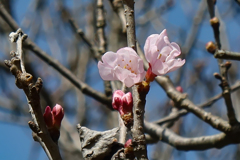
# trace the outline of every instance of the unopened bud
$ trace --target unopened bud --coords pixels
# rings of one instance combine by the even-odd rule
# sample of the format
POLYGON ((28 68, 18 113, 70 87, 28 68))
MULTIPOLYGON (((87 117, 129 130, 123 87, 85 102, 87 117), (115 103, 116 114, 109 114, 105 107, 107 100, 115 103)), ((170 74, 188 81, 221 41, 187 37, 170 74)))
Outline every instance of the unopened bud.
POLYGON ((112 103, 113 109, 118 110, 119 114, 120 114, 122 119, 123 119, 125 126, 129 127, 130 126, 132 125, 133 119, 133 115, 132 111, 133 105, 133 100, 132 95, 129 91, 127 94, 124 94, 124 92, 120 90, 118 90, 113 93, 113 98, 112 103))
POLYGON ((64 111, 61 105, 57 104, 53 107, 52 113, 54 118, 54 124, 53 122, 54 127, 57 127, 55 128, 60 129, 62 118, 63 120, 64 115, 64 111))
POLYGON ((56 141, 58 140, 60 135, 60 131, 58 130, 60 130, 61 122, 64 116, 64 111, 61 105, 56 104, 52 111, 51 110, 51 109, 48 105, 46 108, 43 116, 48 130, 51 137, 54 142, 58 142, 56 141))
POLYGON ((222 78, 220 74, 216 72, 212 75, 214 75, 214 77, 220 80, 222 80, 222 78))
POLYGON ((134 160, 134 153, 133 155, 134 151, 133 153, 132 140, 130 139, 125 143, 124 148, 124 152, 126 156, 126 158, 131 158, 132 156, 134 160))
POLYGON ((124 92, 120 90, 116 90, 113 94, 112 105, 113 109, 117 110, 121 109, 119 108, 122 107, 122 98, 124 94, 124 92))
POLYGON ((213 28, 218 28, 220 24, 219 21, 220 20, 216 17, 212 17, 214 18, 210 19, 210 23, 213 28))
POLYGON ((123 113, 127 113, 132 112, 133 104, 133 100, 131 92, 126 93, 128 94, 123 95, 122 99, 123 113))
POLYGON ((225 65, 228 70, 231 66, 233 64, 229 61, 228 60, 225 64, 225 65))
POLYGON ((133 102, 132 95, 129 91, 127 94, 124 94, 124 92, 120 90, 118 90, 114 92, 113 97, 112 105, 115 110, 118 110, 121 116, 125 114, 130 113, 132 112, 133 102))
POLYGON ((210 53, 215 53, 216 49, 216 45, 211 41, 209 41, 206 45, 206 50, 210 53))
POLYGON ((124 148, 130 147, 132 144, 132 139, 128 139, 130 140, 126 141, 125 145, 124 143, 124 148))
POLYGON ((46 123, 47 128, 52 128, 53 126, 53 117, 51 109, 48 105, 45 109, 44 115, 43 115, 45 123, 46 123))
POLYGON ((176 89, 178 91, 182 93, 183 93, 183 88, 181 86, 177 86, 176 89))

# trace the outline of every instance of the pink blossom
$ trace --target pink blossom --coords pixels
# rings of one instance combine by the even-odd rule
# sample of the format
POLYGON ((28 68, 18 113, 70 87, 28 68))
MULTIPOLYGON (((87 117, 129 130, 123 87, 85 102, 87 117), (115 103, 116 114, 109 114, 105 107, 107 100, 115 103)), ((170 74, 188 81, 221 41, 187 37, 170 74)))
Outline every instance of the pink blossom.
MULTIPOLYGON (((185 61, 179 58, 178 59, 174 59, 181 54, 181 51, 179 45, 174 42, 170 43, 168 38, 166 29, 165 29, 159 34, 161 35, 156 34, 150 35, 147 39, 145 43, 144 49, 146 58, 149 63, 152 67, 149 67, 151 71, 155 76, 158 75, 163 75, 167 73, 175 70, 184 65, 185 61)), ((150 74, 151 73, 147 74, 150 75, 150 74)))
POLYGON ((128 47, 127 47, 119 49, 116 53, 110 51, 105 53, 102 57, 103 62, 99 61, 98 64, 99 71, 100 75, 103 80, 119 80, 124 83, 127 87, 130 87, 137 83, 141 82, 144 78, 146 72, 144 70, 143 65, 143 61, 132 48, 128 47))
POLYGON ((132 95, 131 92, 129 92, 126 94, 124 94, 124 92, 120 90, 116 90, 113 94, 113 96, 112 105, 114 109, 119 111, 120 115, 122 116, 129 113, 132 113, 133 101, 132 95))

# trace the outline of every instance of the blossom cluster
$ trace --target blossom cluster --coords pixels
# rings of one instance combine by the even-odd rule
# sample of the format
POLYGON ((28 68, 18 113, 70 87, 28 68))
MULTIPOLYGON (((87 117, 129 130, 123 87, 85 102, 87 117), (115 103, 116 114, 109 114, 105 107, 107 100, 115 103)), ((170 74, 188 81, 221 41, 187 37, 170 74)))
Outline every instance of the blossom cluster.
POLYGON ((179 58, 175 59, 181 54, 180 48, 176 42, 170 42, 168 38, 166 29, 159 34, 150 35, 147 39, 145 43, 144 50, 146 59, 150 65, 146 73, 144 69, 143 61, 132 48, 128 47, 123 48, 119 49, 116 53, 110 51, 105 53, 102 57, 102 62, 99 60, 98 65, 100 75, 103 80, 118 80, 124 83, 128 87, 130 87, 137 83, 143 81, 146 77, 146 82, 150 83, 155 77, 159 75, 163 75, 169 72, 174 71, 180 67, 184 65, 185 61, 179 58))

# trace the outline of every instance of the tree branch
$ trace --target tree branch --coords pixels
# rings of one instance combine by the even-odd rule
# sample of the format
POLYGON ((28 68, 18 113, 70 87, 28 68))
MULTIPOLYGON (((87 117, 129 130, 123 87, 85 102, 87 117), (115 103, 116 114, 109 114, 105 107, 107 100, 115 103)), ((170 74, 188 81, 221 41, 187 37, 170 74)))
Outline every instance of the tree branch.
POLYGON ((232 144, 236 144, 240 143, 240 139, 235 137, 236 136, 227 135, 224 133, 222 133, 210 136, 205 136, 194 138, 185 138, 178 135, 166 128, 162 128, 162 127, 152 123, 145 121, 144 124, 144 128, 146 132, 152 135, 162 141, 169 144, 179 150, 183 150, 187 151, 192 150, 204 150, 212 148, 221 148, 227 145, 232 144))
POLYGON ((16 79, 16 84, 19 89, 23 89, 26 95, 29 107, 29 111, 31 114, 33 121, 33 122, 29 121, 29 125, 32 130, 36 135, 37 140, 41 145, 45 151, 50 160, 62 160, 57 144, 54 143, 49 134, 44 120, 43 115, 41 108, 40 101, 40 91, 42 87, 42 81, 39 77, 35 84, 34 82, 33 84, 33 78, 31 74, 27 73, 26 74, 25 68, 22 61, 22 42, 26 39, 27 35, 23 34, 23 33, 20 28, 14 34, 13 32, 9 35, 11 42, 16 42, 17 44, 17 52, 11 52, 12 59, 10 61, 6 60, 5 59, 5 63, 10 69, 10 70, 15 77, 16 79))
POLYGON ((240 60, 240 53, 236 52, 229 51, 223 50, 218 50, 214 53, 214 57, 216 58, 223 59, 236 60, 240 60))
POLYGON ((202 109, 198 107, 194 104, 183 94, 177 91, 172 83, 169 78, 161 76, 159 76, 154 79, 161 85, 161 86, 165 91, 167 93, 168 97, 172 99, 176 105, 176 107, 182 108, 187 110, 188 111, 193 113, 198 117, 212 126, 212 127, 224 132, 229 132, 231 131, 231 127, 228 122, 225 121, 219 117, 215 116, 210 113, 206 112, 202 109))
MULTIPOLYGON (((133 126, 131 130, 133 139, 134 155, 140 160, 146 160, 148 159, 147 154, 147 150, 145 136, 143 130, 143 122, 145 110, 145 106, 146 100, 145 100, 147 92, 142 92, 141 88, 143 88, 142 84, 137 84, 132 87, 133 97, 133 115, 134 117, 133 126)), ((128 47, 130 47, 137 51, 136 44, 135 26, 134 11, 134 0, 123 0, 124 7, 125 11, 126 20, 127 36, 128 47)))
MULTIPOLYGON (((230 92, 230 88, 228 82, 228 78, 227 74, 228 70, 230 67, 230 65, 224 64, 222 59, 218 59, 218 63, 221 77, 221 83, 220 85, 222 89, 223 93, 223 95, 227 109, 227 114, 229 121, 229 122, 231 125, 238 124, 238 122, 236 118, 234 109, 232 103, 230 92)), ((220 24, 220 23, 217 17, 215 17, 214 4, 213 0, 207 0, 208 8, 210 16, 210 23, 213 29, 215 40, 217 44, 217 48, 220 50, 221 49, 220 34, 219 28, 220 24)))
MULTIPOLYGON (((45 52, 40 49, 36 44, 29 39, 25 41, 24 46, 25 47, 33 52, 40 58, 51 66, 55 69, 66 78, 74 85, 85 94, 89 96, 106 105, 109 109, 113 109, 111 107, 111 98, 104 96, 106 95, 95 90, 88 85, 81 81, 79 79, 60 63, 55 60, 45 52)), ((9 15, 1 3, 0 4, 0 14, 2 17, 9 25, 13 30, 17 30, 18 28, 18 26, 11 16, 12 15, 9 15)))

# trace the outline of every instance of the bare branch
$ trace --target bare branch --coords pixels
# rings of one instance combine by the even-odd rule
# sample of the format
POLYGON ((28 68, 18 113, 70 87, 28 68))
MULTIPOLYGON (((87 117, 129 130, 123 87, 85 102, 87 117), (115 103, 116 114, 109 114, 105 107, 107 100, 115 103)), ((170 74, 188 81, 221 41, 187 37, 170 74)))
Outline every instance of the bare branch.
MULTIPOLYGON (((60 63, 55 60, 45 52, 40 49, 35 43, 28 39, 28 40, 25 41, 24 46, 33 52, 44 61, 54 68, 55 69, 71 82, 80 90, 85 94, 95 99, 104 104, 106 104, 111 110, 111 98, 104 96, 106 95, 95 90, 88 85, 81 81, 66 68, 60 63)), ((18 28, 18 26, 11 16, 10 16, 4 8, 3 5, 0 4, 0 14, 2 17, 9 25, 13 30, 17 30, 18 28)))
POLYGON ((161 76, 158 76, 158 77, 154 79, 158 82, 165 91, 169 97, 170 98, 174 101, 177 107, 185 109, 188 111, 193 113, 198 117, 209 124, 213 127, 221 131, 225 132, 229 132, 231 129, 231 127, 228 122, 225 121, 219 117, 215 116, 210 113, 206 112, 202 109, 193 104, 185 95, 177 91, 176 90, 169 78, 161 76))
POLYGON ((218 50, 214 53, 214 57, 216 58, 223 59, 236 60, 240 60, 240 53, 236 52, 229 51, 223 50, 218 50))
MULTIPOLYGON (((221 77, 221 86, 223 93, 223 95, 227 109, 227 113, 229 121, 230 124, 233 125, 238 123, 237 119, 236 118, 235 113, 232 102, 230 92, 230 88, 228 82, 228 78, 227 74, 228 70, 230 67, 230 65, 224 64, 222 59, 218 59, 218 63, 221 77)), ((214 5, 215 5, 213 0, 207 0, 208 8, 211 19, 210 18, 210 23, 213 29, 215 40, 217 44, 217 48, 220 50, 221 49, 220 34, 219 28, 220 24, 220 23, 217 17, 215 17, 214 5)))
MULTIPOLYGON (((145 136, 143 130, 143 122, 145 110, 145 106, 146 100, 145 100, 147 92, 145 93, 141 93, 142 84, 138 84, 140 85, 135 85, 132 87, 133 95, 133 111, 134 119, 133 126, 131 130, 133 139, 134 153, 135 156, 140 160, 146 160, 148 159, 147 154, 147 150, 145 136)), ((135 51, 137 50, 136 45, 135 24, 134 13, 134 0, 123 0, 124 7, 125 11, 126 21, 127 33, 127 37, 128 47, 132 47, 135 51)))
POLYGON ((227 145, 240 143, 240 139, 238 138, 233 138, 236 136, 226 135, 225 133, 221 133, 216 135, 209 136, 205 136, 194 138, 185 138, 178 135, 166 128, 162 128, 162 127, 155 124, 144 121, 144 127, 147 133, 148 133, 156 137, 160 140, 169 144, 179 150, 186 150, 184 151, 193 150, 204 150, 212 148, 221 148, 227 145))
POLYGON ((29 108, 33 121, 34 122, 29 122, 29 125, 32 130, 36 133, 36 137, 38 141, 41 145, 45 151, 50 160, 62 160, 57 144, 54 143, 49 134, 44 120, 43 115, 41 108, 40 101, 40 96, 39 94, 42 87, 42 82, 41 78, 38 78, 37 82, 33 84, 33 78, 31 74, 27 73, 26 73, 24 65, 19 61, 22 61, 22 41, 26 39, 27 36, 23 34, 23 33, 20 28, 19 30, 18 28, 17 32, 13 33, 10 34, 10 40, 17 43, 17 53, 13 52, 11 52, 12 59, 9 61, 6 60, 5 63, 10 69, 10 70, 15 77, 16 79, 16 84, 19 89, 23 89, 26 95, 29 106, 29 108))

